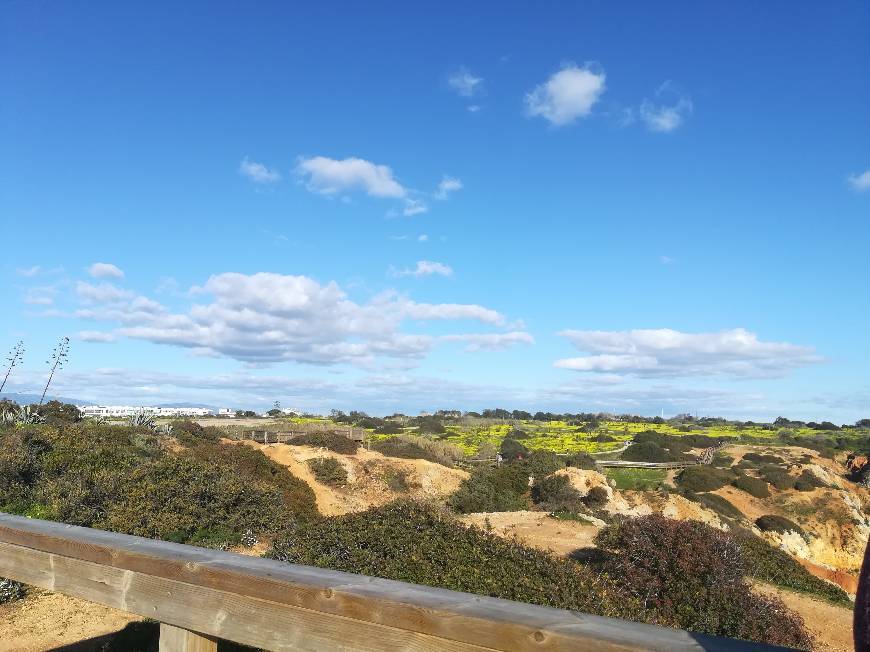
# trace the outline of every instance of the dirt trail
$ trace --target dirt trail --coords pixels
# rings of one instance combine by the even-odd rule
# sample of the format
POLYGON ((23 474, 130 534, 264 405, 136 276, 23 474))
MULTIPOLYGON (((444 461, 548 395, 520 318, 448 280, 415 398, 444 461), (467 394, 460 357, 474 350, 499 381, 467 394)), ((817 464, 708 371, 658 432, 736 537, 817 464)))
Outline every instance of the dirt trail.
POLYGON ((462 516, 460 521, 485 529, 490 528, 492 533, 505 537, 514 537, 528 546, 552 552, 558 555, 565 556, 577 549, 593 546, 594 537, 600 529, 600 526, 573 521, 554 519, 544 512, 518 511, 516 512, 476 513, 462 516))
POLYGON ((854 651, 852 620, 853 614, 851 609, 833 605, 823 601, 814 599, 806 595, 785 590, 761 583, 753 583, 754 591, 762 595, 775 596, 781 599, 787 607, 800 615, 816 640, 815 650, 827 652, 850 652, 854 651))
POLYGON ((24 599, 0 606, 0 652, 40 652, 113 633, 122 629, 130 622, 141 620, 138 616, 60 594, 33 590, 24 599))

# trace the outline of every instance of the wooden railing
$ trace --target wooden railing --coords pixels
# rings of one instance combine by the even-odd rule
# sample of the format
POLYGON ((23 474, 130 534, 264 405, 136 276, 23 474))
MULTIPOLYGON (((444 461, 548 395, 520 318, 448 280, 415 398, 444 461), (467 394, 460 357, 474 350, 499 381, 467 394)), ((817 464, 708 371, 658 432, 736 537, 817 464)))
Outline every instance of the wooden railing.
POLYGON ((764 646, 539 606, 235 554, 56 523, 0 514, 0 576, 161 621, 160 652, 215 651, 219 638, 274 651, 389 651, 449 652, 495 650, 541 651, 564 650, 615 651, 660 650, 675 652, 709 650, 758 650, 764 646))

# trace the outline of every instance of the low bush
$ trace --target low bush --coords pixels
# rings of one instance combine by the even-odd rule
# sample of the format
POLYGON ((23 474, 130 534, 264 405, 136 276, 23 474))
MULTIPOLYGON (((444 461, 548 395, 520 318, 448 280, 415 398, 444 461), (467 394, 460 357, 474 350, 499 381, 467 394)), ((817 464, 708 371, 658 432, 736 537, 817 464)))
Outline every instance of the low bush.
POLYGON ((534 484, 531 491, 532 501, 541 509, 551 512, 565 512, 580 513, 586 511, 583 496, 570 483, 569 476, 553 474, 543 478, 534 484))
POLYGON ((734 462, 734 458, 721 452, 718 452, 714 454, 712 462, 712 466, 719 468, 730 468, 734 462))
POLYGON ((400 502, 360 513, 323 519, 306 523, 296 523, 275 538, 270 556, 287 562, 311 565, 536 604, 622 618, 638 617, 637 603, 600 574, 577 564, 476 529, 464 526, 448 515, 419 504, 400 502))
POLYGON ((733 486, 757 498, 765 498, 770 496, 768 484, 765 480, 748 476, 744 474, 739 474, 731 483, 733 486))
POLYGON ((565 467, 564 459, 552 452, 548 451, 535 451, 530 453, 523 459, 512 463, 520 465, 525 469, 527 475, 536 479, 545 477, 560 469, 565 467))
POLYGON ((357 453, 359 447, 357 442, 342 434, 333 432, 311 432, 293 438, 286 443, 292 445, 304 445, 326 449, 341 454, 351 455, 357 453))
POLYGON ((756 519, 755 523, 759 529, 766 532, 770 531, 780 533, 786 533, 790 531, 803 535, 804 533, 801 527, 792 521, 784 517, 777 515, 764 515, 756 519))
POLYGON ((528 490, 528 476, 523 466, 515 464, 505 464, 498 467, 479 467, 474 469, 469 477, 465 479, 457 490, 448 500, 448 506, 461 513, 510 511, 517 511, 529 508, 526 494, 528 490))
POLYGON ((393 422, 387 421, 375 428, 375 434, 400 434, 404 432, 404 430, 400 424, 393 422))
POLYGON ((787 610, 780 600, 754 595, 744 576, 739 544, 726 533, 698 522, 671 520, 654 515, 629 520, 602 530, 596 537, 596 544, 606 553, 598 567, 644 605, 656 623, 697 632, 802 648, 810 647, 812 640, 800 617, 787 610))
POLYGON ((409 480, 409 474, 407 471, 395 469, 388 469, 383 474, 383 479, 389 489, 394 492, 401 493, 407 493, 411 488, 411 483, 409 480))
POLYGON ((755 465, 771 464, 775 465, 780 464, 785 464, 785 459, 776 455, 750 452, 745 454, 742 458, 743 461, 749 462, 755 465))
POLYGON ((328 486, 340 486, 346 484, 348 476, 344 466, 336 459, 329 457, 310 459, 306 462, 311 469, 317 481, 328 486))
POLYGON ((596 464, 594 458, 587 453, 577 452, 565 458, 565 466, 588 470, 592 470, 596 468, 596 464))
POLYGON ((188 420, 177 420, 170 424, 172 428, 171 435, 177 438, 184 446, 191 446, 203 441, 215 443, 219 441, 221 437, 221 433, 219 429, 214 427, 204 427, 194 421, 188 420))
POLYGON ((506 461, 512 461, 520 459, 523 459, 529 455, 529 451, 524 445, 517 441, 508 437, 501 442, 499 452, 506 461))
POLYGON ((587 494, 582 498, 582 502, 591 510, 597 510, 602 508, 607 504, 609 497, 608 491, 603 486, 596 486, 591 488, 587 494))
POLYGON ((517 428, 513 428, 509 435, 509 438, 516 440, 526 439, 530 436, 528 432, 517 428))
POLYGON ((678 461, 682 458, 674 454, 669 450, 652 441, 645 441, 640 443, 635 443, 629 446, 622 454, 622 459, 631 461, 652 462, 669 462, 678 461))
POLYGON ((769 465, 759 468, 759 476, 778 490, 783 491, 793 489, 795 484, 796 478, 788 473, 785 469, 776 466, 769 465))
POLYGON ((813 490, 817 488, 824 488, 828 486, 824 481, 817 476, 811 471, 807 469, 803 471, 799 477, 795 480, 794 487, 796 490, 805 492, 813 490))
POLYGON ((700 465, 698 466, 693 466, 683 469, 676 477, 677 484, 683 489, 693 492, 707 492, 716 490, 726 485, 734 478, 734 474, 729 470, 721 469, 706 465, 700 465))
POLYGON ((683 495, 688 499, 698 503, 724 517, 731 519, 738 519, 743 517, 742 512, 728 500, 716 494, 706 493, 694 493, 688 492, 683 495))
POLYGON ((386 456, 407 459, 421 459, 447 466, 452 466, 454 462, 464 458, 464 453, 461 448, 450 443, 437 441, 420 436, 404 434, 373 443, 372 449, 386 456))
POLYGON ((736 528, 731 531, 741 549, 741 555, 748 575, 762 581, 789 589, 818 596, 830 602, 852 608, 853 604, 848 595, 839 587, 814 576, 786 552, 772 545, 745 528, 736 528))

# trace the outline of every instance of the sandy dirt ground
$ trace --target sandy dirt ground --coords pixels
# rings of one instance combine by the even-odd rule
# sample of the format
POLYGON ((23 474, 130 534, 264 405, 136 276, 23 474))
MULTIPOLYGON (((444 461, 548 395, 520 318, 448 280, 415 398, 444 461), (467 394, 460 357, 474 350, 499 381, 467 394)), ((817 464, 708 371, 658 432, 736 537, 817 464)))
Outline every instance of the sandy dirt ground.
POLYGON ((32 590, 25 599, 5 605, 0 605, 0 652, 40 652, 120 631, 127 623, 142 619, 135 615, 55 593, 32 590))
POLYGON ((355 455, 341 455, 322 448, 276 444, 263 445, 252 441, 236 442, 222 440, 228 443, 250 446, 261 451, 272 460, 286 467, 295 475, 306 482, 314 491, 318 509, 325 517, 362 511, 404 497, 425 500, 442 500, 454 492, 468 473, 462 470, 449 468, 426 460, 389 458, 377 452, 360 448, 355 455), (332 457, 344 466, 348 476, 348 484, 343 487, 331 487, 317 482, 306 461, 321 457, 332 457), (397 470, 406 473, 410 489, 406 492, 393 492, 387 484, 386 475, 397 470))
POLYGON ((483 529, 489 529, 495 534, 506 537, 514 537, 526 545, 561 555, 567 555, 579 548, 592 547, 595 534, 600 530, 599 526, 583 524, 578 522, 555 519, 542 512, 519 511, 517 512, 480 513, 466 515, 460 518, 465 523, 474 525, 483 529))
POLYGON ((855 649, 852 637, 852 610, 808 597, 802 594, 784 590, 764 584, 757 583, 753 586, 755 591, 761 594, 779 597, 789 608, 800 615, 816 640, 815 650, 827 652, 851 652, 855 649))

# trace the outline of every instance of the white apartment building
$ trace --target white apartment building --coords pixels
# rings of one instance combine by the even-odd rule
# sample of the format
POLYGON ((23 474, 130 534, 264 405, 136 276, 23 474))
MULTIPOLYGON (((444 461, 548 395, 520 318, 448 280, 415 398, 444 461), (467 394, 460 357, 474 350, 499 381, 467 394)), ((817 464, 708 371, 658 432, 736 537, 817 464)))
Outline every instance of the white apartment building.
POLYGON ((84 417, 102 417, 106 418, 123 417, 131 417, 139 413, 143 413, 157 417, 181 417, 185 416, 204 417, 212 415, 213 411, 207 408, 175 407, 170 408, 154 406, 76 406, 84 417))

